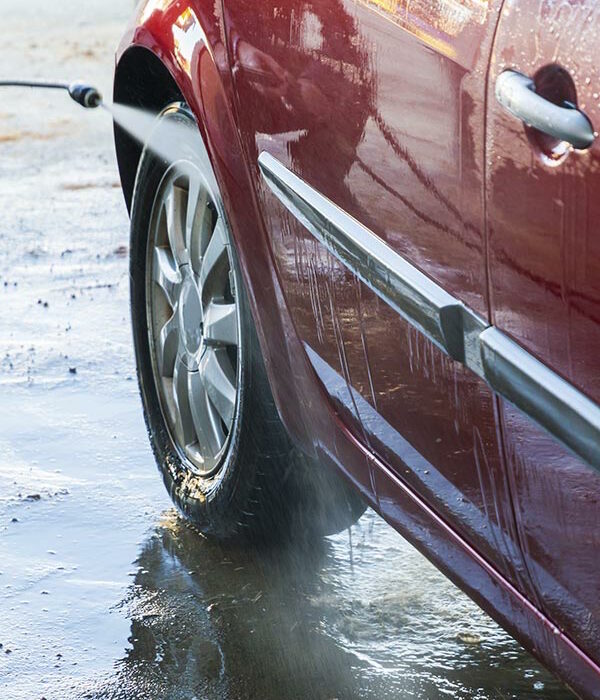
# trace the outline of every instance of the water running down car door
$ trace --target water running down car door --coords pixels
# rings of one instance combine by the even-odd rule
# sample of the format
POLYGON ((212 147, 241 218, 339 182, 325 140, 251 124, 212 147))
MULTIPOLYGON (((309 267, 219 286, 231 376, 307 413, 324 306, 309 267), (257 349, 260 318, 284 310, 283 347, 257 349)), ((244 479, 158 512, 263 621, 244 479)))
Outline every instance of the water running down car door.
MULTIPOLYGON (((509 579, 527 594, 531 587, 522 564, 496 427, 494 394, 475 374, 453 361, 389 307, 310 234, 306 227, 280 204, 260 177, 258 158, 264 152, 363 225, 373 235, 486 320, 488 315, 483 204, 483 154, 486 70, 500 3, 475 0, 399 3, 335 0, 266 2, 258 13, 255 2, 225 2, 226 22, 243 139, 256 174, 259 196, 289 308, 310 360, 345 420, 352 425, 363 441, 509 579)), ((393 498, 388 499, 380 482, 382 510, 393 508, 393 498)))
MULTIPOLYGON (((575 139, 589 124, 588 135, 600 124, 600 75, 598 71, 600 6, 594 1, 564 2, 509 0, 503 9, 490 69, 487 174, 490 282, 494 324, 578 391, 586 395, 595 406, 600 400, 600 146, 596 141, 589 150, 575 152, 564 138, 575 139), (528 100, 536 96, 538 114, 564 116, 581 127, 575 132, 563 131, 559 136, 542 123, 545 132, 522 123, 515 115, 521 105, 518 89, 511 113, 505 109, 505 81, 519 74, 528 100)), ((499 424, 505 437, 508 474, 514 494, 519 535, 543 611, 597 662, 600 658, 600 475, 508 403, 502 402, 499 424)), ((581 396, 574 404, 574 412, 561 423, 562 441, 578 437, 577 413, 586 403, 581 396)))

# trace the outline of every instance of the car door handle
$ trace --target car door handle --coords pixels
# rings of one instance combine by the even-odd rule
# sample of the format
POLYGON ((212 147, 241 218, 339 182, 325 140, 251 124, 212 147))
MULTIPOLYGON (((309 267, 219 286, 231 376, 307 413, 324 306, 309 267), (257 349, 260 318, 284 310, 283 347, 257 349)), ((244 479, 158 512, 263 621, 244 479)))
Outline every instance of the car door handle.
POLYGON ((587 116, 570 103, 566 102, 561 106, 554 104, 536 93, 535 82, 530 78, 513 70, 506 70, 498 76, 495 87, 496 97, 499 103, 509 112, 530 126, 561 141, 569 142, 575 149, 586 149, 591 146, 595 138, 594 129, 587 116))

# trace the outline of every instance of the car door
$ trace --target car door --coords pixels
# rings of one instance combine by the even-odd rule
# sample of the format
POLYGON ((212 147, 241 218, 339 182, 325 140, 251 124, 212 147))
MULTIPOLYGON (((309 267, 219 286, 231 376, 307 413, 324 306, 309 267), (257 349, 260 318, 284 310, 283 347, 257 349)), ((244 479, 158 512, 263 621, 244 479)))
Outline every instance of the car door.
POLYGON ((529 591, 529 582, 523 570, 497 432, 493 394, 475 374, 448 356, 438 311, 469 308, 485 320, 488 314, 483 199, 485 76, 501 0, 449 0, 393 2, 386 0, 270 0, 259 5, 248 0, 225 1, 225 12, 240 125, 251 167, 255 167, 259 198, 288 305, 313 366, 345 420, 390 470, 414 489, 521 590, 529 591))
POLYGON ((521 117, 533 92, 539 97, 530 120, 546 119, 545 129, 565 118, 585 137, 586 123, 572 114, 577 106, 588 118, 587 136, 600 123, 599 4, 591 1, 510 0, 501 16, 490 69, 487 174, 490 279, 493 322, 540 362, 529 364, 519 380, 526 393, 526 413, 503 401, 499 418, 506 445, 507 467, 514 495, 518 527, 528 567, 544 612, 598 662, 600 654, 600 474, 560 443, 559 439, 594 463, 599 440, 589 421, 597 419, 600 394, 600 146, 596 143, 587 150, 572 150, 564 138, 578 139, 577 133, 553 135, 528 126, 504 108, 495 95, 521 117), (551 411, 554 436, 536 426, 531 414, 547 423, 551 411))

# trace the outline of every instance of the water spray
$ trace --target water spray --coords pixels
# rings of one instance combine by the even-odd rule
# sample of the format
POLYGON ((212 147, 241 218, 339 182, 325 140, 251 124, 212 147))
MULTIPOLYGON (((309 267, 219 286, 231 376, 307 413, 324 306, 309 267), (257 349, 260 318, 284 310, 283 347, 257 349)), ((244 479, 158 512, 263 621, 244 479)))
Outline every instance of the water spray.
POLYGON ((54 82, 31 80, 0 80, 0 87, 16 87, 59 90, 67 91, 70 97, 84 108, 93 109, 103 105, 103 99, 101 93, 94 87, 81 82, 54 82))

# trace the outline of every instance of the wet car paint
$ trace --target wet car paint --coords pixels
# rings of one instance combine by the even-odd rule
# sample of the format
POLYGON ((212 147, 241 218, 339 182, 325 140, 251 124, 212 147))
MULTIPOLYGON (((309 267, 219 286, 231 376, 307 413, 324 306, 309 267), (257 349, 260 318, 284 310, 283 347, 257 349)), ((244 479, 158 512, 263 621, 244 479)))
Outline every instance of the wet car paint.
MULTIPOLYGON (((449 21, 450 5, 416 4, 408 31, 404 14, 379 13, 376 3, 317 2, 272 4, 258 17, 251 2, 225 3, 241 132, 252 165, 262 150, 276 156, 282 163, 480 313, 487 315, 482 194, 485 69, 499 3, 489 11, 467 5, 457 27, 449 21), (440 27, 446 27, 447 43, 434 36, 440 27), (430 39, 416 27, 430 26, 430 39), (466 50, 480 43, 480 51, 466 50)), ((530 596, 533 590, 521 559, 496 427, 494 396, 476 377, 454 364, 385 305, 312 238, 263 188, 260 202, 288 306, 300 338, 335 371, 331 383, 319 375, 345 421, 443 517, 447 518, 500 572, 530 596), (339 385, 335 377, 347 379, 346 397, 331 391, 339 385), (358 408, 353 389, 362 394, 364 410, 358 408)))
MULTIPOLYGON (((597 345, 600 329, 597 313, 599 301, 597 240, 598 226, 599 147, 596 143, 587 152, 565 150, 564 145, 525 127, 490 99, 487 178, 491 298, 494 323, 597 402, 600 396, 597 345)), ((594 659, 600 659, 600 566, 598 562, 600 475, 568 452, 503 401, 500 416, 506 446, 507 464, 520 538, 541 608, 594 659)), ((599 14, 595 3, 511 2, 505 4, 495 42, 490 73, 490 92, 500 72, 509 67, 535 79, 538 93, 559 105, 566 99, 580 107, 596 127, 600 121, 599 78, 594 62, 599 14)))
MULTIPOLYGON (((348 355, 355 353, 357 367, 365 354, 365 330, 356 328, 354 320, 344 328, 355 334, 348 344, 340 344, 340 319, 347 320, 339 311, 339 295, 330 306, 335 345, 327 362, 346 382, 345 400, 334 405, 338 418, 332 413, 296 333, 298 317, 290 316, 280 272, 272 262, 267 241, 272 240, 265 230, 255 192, 260 181, 251 157, 254 149, 246 149, 236 127, 237 107, 223 43, 225 28, 219 7, 201 2, 150 3, 141 10, 146 21, 143 26, 132 26, 122 43, 119 55, 128 58, 130 45, 150 50, 167 66, 207 134, 215 169, 225 192, 226 206, 235 232, 268 369, 278 379, 273 385, 281 415, 297 441, 346 473, 370 504, 378 508, 409 538, 411 529, 395 512, 386 490, 389 486, 401 500, 400 482, 395 482, 384 463, 370 457, 373 444, 353 401, 348 355), (177 21, 191 21, 202 31, 205 40, 181 61, 178 55, 177 21), (308 407, 303 413, 291 409, 299 405, 308 407), (374 480, 381 484, 377 494, 374 480)), ((476 471, 484 470, 485 478, 479 477, 468 496, 503 534, 495 539, 509 556, 504 561, 505 575, 478 558, 478 553, 470 547, 468 523, 464 530, 468 539, 452 537, 440 553, 424 545, 423 549, 463 587, 471 591, 468 578, 471 564, 465 561, 462 572, 449 565, 454 558, 466 556, 484 566, 486 577, 475 597, 532 650, 585 694, 598 692, 598 667, 534 607, 539 604, 529 571, 523 568, 513 516, 507 497, 510 491, 497 440, 501 424, 490 396, 488 416, 483 418, 484 432, 464 432, 469 441, 464 453, 474 459, 476 471)), ((277 120, 287 119, 308 93, 319 104, 318 86, 308 78, 303 90, 284 92, 281 112, 268 113, 265 119, 275 121, 274 132, 280 126, 277 120)), ((250 70, 266 94, 273 93, 273 81, 268 72, 278 71, 261 55, 256 66, 250 56, 250 70)), ((305 296, 302 313, 315 319, 315 284, 308 275, 309 294, 305 296)), ((366 400, 373 396, 371 362, 359 371, 366 400)), ((457 49, 453 58, 456 65, 474 60, 478 51, 457 49)), ((347 274, 327 259, 329 275, 337 280, 347 274)), ((427 512, 428 504, 418 499, 420 510, 427 512)), ((235 40, 233 36, 231 60, 235 63, 235 40)), ((420 522, 423 512, 414 515, 413 524, 420 522)), ((498 556, 492 546, 490 560, 498 556)), ((307 112, 298 109, 301 119, 307 112)), ((415 477, 410 471, 403 478, 415 477)))

